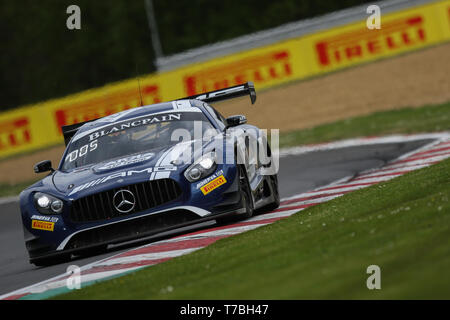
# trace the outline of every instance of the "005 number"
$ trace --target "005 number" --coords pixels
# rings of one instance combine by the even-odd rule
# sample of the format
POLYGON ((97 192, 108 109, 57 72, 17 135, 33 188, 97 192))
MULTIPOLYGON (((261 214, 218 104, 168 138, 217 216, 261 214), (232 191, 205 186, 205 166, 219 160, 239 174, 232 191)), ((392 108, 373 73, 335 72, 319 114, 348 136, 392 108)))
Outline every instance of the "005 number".
POLYGON ((66 158, 66 161, 72 162, 79 158, 83 157, 84 156, 89 152, 91 152, 98 148, 98 140, 94 140, 88 144, 84 145, 78 149, 75 150, 69 153, 66 158))

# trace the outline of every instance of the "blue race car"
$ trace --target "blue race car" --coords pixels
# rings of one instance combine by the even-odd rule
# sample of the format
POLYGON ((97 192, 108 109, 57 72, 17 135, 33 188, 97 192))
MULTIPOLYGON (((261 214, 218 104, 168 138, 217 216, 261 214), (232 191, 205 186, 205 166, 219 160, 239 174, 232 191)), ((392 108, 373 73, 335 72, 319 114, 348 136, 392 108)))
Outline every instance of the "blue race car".
POLYGON ((250 94, 252 104, 257 100, 253 84, 249 83, 174 101, 134 108, 94 120, 63 127, 66 149, 57 169, 53 169, 50 160, 40 162, 34 166, 35 173, 50 172, 45 178, 20 193, 20 205, 26 245, 31 263, 38 265, 48 265, 69 259, 73 255, 106 249, 108 245, 152 237, 167 231, 210 220, 222 223, 251 217, 255 211, 273 210, 279 206, 277 163, 272 155, 265 135, 256 127, 246 124, 245 116, 232 116, 226 119, 208 103, 250 94))

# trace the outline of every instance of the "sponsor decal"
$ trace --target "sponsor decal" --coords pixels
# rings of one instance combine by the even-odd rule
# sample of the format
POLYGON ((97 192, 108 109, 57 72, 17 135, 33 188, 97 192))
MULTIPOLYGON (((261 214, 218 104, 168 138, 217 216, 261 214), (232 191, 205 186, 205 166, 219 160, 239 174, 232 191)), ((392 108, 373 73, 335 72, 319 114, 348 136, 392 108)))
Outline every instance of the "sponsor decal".
MULTIPOLYGON (((176 113, 174 112, 167 112, 155 113, 125 120, 112 124, 103 125, 99 127, 83 131, 76 134, 72 139, 72 143, 81 139, 88 137, 86 142, 92 141, 104 136, 121 132, 126 130, 135 128, 136 127, 152 125, 168 122, 179 121, 193 121, 198 120, 207 122, 208 121, 205 115, 197 108, 191 108, 192 110, 187 111, 187 108, 176 113)), ((144 131, 147 128, 143 128, 144 131)))
POLYGON ((30 144, 31 142, 30 125, 28 117, 19 117, 13 120, 5 121, 0 123, 0 150, 23 145, 30 144))
POLYGON ((141 162, 147 161, 154 157, 154 153, 145 153, 143 154, 135 155, 108 162, 104 164, 94 167, 94 170, 108 170, 124 166, 141 162))
POLYGON ((201 181, 202 182, 197 183, 196 188, 198 189, 206 184, 212 180, 216 178, 221 175, 223 175, 223 170, 220 170, 214 173, 210 176, 201 181))
POLYGON ((37 215, 33 215, 31 218, 33 220, 40 220, 48 222, 52 222, 56 223, 59 219, 60 218, 48 216, 37 215))
POLYGON ((49 222, 37 220, 32 220, 32 228, 35 229, 53 232, 55 223, 53 222, 49 222))
POLYGON ((222 175, 221 175, 200 188, 203 194, 206 195, 215 189, 224 184, 227 182, 224 176, 222 175))
MULTIPOLYGON (((91 99, 86 99, 80 102, 71 103, 55 111, 54 115, 58 129, 62 126, 95 119, 113 114, 125 110, 136 107, 140 105, 140 96, 138 88, 129 88, 131 89, 117 90, 107 94, 103 94, 91 99)), ((159 92, 159 87, 156 85, 144 85, 141 89, 141 93, 144 105, 162 102, 159 92)))
POLYGON ((156 166, 154 167, 150 167, 140 170, 131 170, 119 172, 114 174, 97 179, 91 181, 76 187, 69 193, 69 196, 85 189, 98 185, 102 184, 110 180, 114 179, 118 179, 131 176, 137 174, 147 173, 148 174, 155 172, 155 173, 160 172, 169 172, 178 170, 176 166, 156 166))
POLYGON ((238 61, 221 65, 216 67, 206 68, 192 74, 186 75, 183 80, 185 85, 187 95, 194 95, 209 91, 221 89, 244 83, 248 81, 252 81, 256 84, 269 82, 275 80, 280 80, 293 77, 292 63, 289 51, 285 50, 279 50, 253 56, 248 58, 240 59, 238 61))
POLYGON ((397 51, 405 48, 423 44, 427 41, 424 22, 425 18, 421 15, 415 15, 405 18, 397 19, 383 24, 382 28, 378 30, 368 30, 364 27, 349 32, 341 33, 335 36, 323 39, 316 43, 315 47, 319 65, 325 67, 342 64, 342 63, 363 60, 370 57, 397 51))
POLYGON ((170 121, 181 120, 181 113, 172 114, 164 114, 133 119, 128 121, 109 126, 101 130, 89 134, 89 141, 95 140, 103 136, 118 132, 134 127, 153 124, 157 123, 170 121))

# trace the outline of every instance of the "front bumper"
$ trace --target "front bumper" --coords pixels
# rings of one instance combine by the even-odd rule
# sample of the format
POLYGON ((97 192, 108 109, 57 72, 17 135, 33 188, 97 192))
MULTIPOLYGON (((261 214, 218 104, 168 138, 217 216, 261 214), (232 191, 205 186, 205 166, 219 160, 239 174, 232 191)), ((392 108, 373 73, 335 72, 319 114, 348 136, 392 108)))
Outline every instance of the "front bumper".
MULTIPOLYGON (((117 244, 140 239, 144 240, 157 239, 165 232, 228 216, 241 214, 245 212, 245 205, 239 189, 238 180, 234 178, 225 190, 220 190, 220 201, 216 202, 207 209, 187 205, 192 198, 186 203, 177 203, 148 212, 144 212, 116 221, 103 221, 94 225, 90 224, 65 234, 59 241, 50 241, 44 238, 45 232, 38 233, 29 231, 25 227, 25 240, 31 263, 40 260, 64 255, 75 254, 97 247, 102 247, 112 244, 117 244)), ((65 225, 58 228, 67 228, 65 225)))
POLYGON ((191 211, 180 209, 172 210, 159 214, 155 214, 147 216, 82 231, 73 235, 62 250, 57 250, 54 246, 41 243, 38 238, 33 239, 26 242, 26 246, 30 257, 30 264, 36 260, 64 255, 81 253, 86 250, 111 244, 117 244, 139 239, 143 241, 153 239, 157 239, 160 234, 173 230, 233 215, 245 213, 245 209, 241 198, 239 205, 233 210, 209 215, 202 218, 194 218, 191 211))

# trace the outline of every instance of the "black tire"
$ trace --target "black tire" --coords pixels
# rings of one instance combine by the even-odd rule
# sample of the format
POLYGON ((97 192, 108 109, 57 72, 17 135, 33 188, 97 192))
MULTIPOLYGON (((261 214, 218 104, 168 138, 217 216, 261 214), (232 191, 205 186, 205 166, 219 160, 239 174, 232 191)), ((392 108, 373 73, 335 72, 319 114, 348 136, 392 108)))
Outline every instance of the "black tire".
POLYGON ((272 211, 278 208, 280 204, 280 200, 278 184, 278 180, 277 175, 270 175, 269 178, 271 186, 271 192, 274 199, 273 203, 268 204, 262 208, 261 207, 260 213, 272 211))
POLYGON ((239 189, 242 195, 242 198, 246 212, 241 214, 237 214, 217 219, 218 224, 223 224, 242 220, 247 219, 253 216, 254 211, 254 207, 252 194, 250 186, 244 165, 238 165, 239 175, 238 177, 239 181, 239 189))
POLYGON ((254 212, 254 208, 253 199, 251 188, 248 179, 244 165, 240 165, 239 167, 240 173, 239 179, 240 187, 242 195, 244 199, 245 209, 246 207, 246 213, 245 213, 241 215, 242 219, 246 219, 252 217, 254 212))
MULTIPOLYGON (((258 210, 258 213, 263 213, 272 211, 278 208, 280 204, 280 198, 278 184, 278 179, 277 174, 273 174, 275 175, 270 175, 268 181, 270 191, 270 195, 273 197, 273 201, 258 210)), ((267 144, 268 155, 272 158, 272 153, 269 144, 267 144)), ((272 166, 272 162, 271 161, 268 166, 272 166)))

